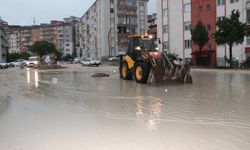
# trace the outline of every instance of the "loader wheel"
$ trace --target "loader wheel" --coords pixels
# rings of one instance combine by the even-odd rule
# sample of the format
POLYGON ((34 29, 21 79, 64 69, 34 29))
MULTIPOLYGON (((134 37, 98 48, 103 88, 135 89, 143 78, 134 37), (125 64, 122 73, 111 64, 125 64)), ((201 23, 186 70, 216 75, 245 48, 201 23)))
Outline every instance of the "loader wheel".
POLYGON ((120 75, 122 79, 127 80, 131 80, 132 78, 132 74, 129 69, 127 63, 128 62, 123 62, 120 69, 120 75))
POLYGON ((139 63, 136 63, 134 71, 134 75, 137 83, 141 83, 143 84, 147 83, 148 78, 149 74, 149 70, 146 63, 141 62, 137 62, 139 63))

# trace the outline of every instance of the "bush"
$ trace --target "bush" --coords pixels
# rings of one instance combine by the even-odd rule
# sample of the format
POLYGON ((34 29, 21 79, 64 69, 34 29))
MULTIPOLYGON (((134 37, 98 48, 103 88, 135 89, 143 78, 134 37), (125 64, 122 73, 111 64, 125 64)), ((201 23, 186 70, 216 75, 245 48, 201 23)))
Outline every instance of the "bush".
POLYGON ((20 54, 18 53, 12 53, 8 54, 7 58, 7 62, 12 62, 19 59, 23 59, 28 60, 28 59, 31 55, 28 53, 24 52, 20 54))

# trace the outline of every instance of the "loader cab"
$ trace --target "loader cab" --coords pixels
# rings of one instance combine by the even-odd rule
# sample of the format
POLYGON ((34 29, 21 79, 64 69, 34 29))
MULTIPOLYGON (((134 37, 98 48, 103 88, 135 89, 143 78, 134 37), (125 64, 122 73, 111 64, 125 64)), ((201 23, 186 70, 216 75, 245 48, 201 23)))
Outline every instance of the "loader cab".
POLYGON ((128 48, 127 53, 133 60, 137 60, 138 58, 142 56, 142 51, 148 51, 146 52, 153 51, 154 51, 157 46, 158 45, 154 42, 156 41, 153 36, 143 35, 130 35, 128 39, 128 48))

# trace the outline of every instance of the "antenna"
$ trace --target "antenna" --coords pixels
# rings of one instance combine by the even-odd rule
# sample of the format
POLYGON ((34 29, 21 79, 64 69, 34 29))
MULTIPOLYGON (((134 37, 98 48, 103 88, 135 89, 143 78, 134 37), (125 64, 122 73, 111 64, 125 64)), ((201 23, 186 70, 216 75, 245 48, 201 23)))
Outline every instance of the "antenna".
POLYGON ((35 17, 33 17, 33 24, 35 25, 36 24, 35 17))

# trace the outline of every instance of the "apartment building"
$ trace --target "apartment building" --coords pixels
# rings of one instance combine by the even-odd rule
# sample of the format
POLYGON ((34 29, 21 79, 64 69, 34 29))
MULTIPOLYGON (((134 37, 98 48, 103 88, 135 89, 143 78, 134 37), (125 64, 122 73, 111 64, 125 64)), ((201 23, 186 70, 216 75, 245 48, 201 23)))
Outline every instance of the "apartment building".
POLYGON ((71 16, 63 19, 65 23, 76 23, 80 22, 80 18, 75 16, 71 16))
POLYGON ((30 26, 24 26, 20 31, 20 36, 19 38, 20 42, 19 40, 20 53, 25 52, 26 52, 30 51, 30 47, 31 47, 33 43, 32 42, 32 29, 31 31, 32 27, 30 26))
POLYGON ((20 49, 19 45, 20 47, 19 41, 20 43, 20 32, 21 26, 9 26, 10 30, 9 34, 8 32, 9 36, 9 41, 8 39, 9 43, 9 53, 20 53, 20 49))
POLYGON ((16 53, 29 52, 32 45, 33 44, 37 41, 48 41, 54 44, 55 44, 56 48, 65 55, 70 54, 70 55, 73 53, 74 49, 74 28, 72 24, 70 23, 66 23, 63 21, 51 21, 51 23, 49 24, 45 24, 30 26, 10 26, 9 39, 10 49, 10 53, 16 53))
MULTIPOLYGON (((248 27, 250 24, 250 0, 217 0, 216 3, 216 20, 220 19, 221 17, 225 16, 229 17, 230 16, 232 11, 235 10, 239 10, 240 14, 240 21, 247 24, 248 27)), ((245 37, 245 39, 243 43, 241 44, 234 44, 233 49, 233 56, 235 60, 239 60, 239 62, 245 61, 246 57, 250 57, 250 37, 245 37)), ((215 52, 216 58, 216 62, 218 66, 223 66, 227 65, 224 58, 226 56, 228 59, 229 57, 229 47, 226 45, 216 45, 216 54, 215 52)), ((215 3, 212 1, 210 1, 211 4, 215 3)))
POLYGON ((5 21, 1 19, 1 16, 0 18, 0 62, 6 62, 6 56, 8 48, 8 38, 7 34, 8 30, 8 25, 6 21, 5 23, 5 21))
POLYGON ((79 30, 80 44, 79 48, 81 52, 83 57, 101 58, 114 56, 121 52, 126 51, 127 47, 127 36, 130 34, 141 33, 145 33, 147 30, 147 4, 148 0, 112 0, 106 1, 100 0, 96 0, 94 3, 81 18, 81 25, 79 25, 80 29, 79 30))
MULTIPOLYGON (((240 21, 248 24, 250 21, 250 1, 248 0, 184 0, 157 0, 158 14, 158 37, 162 39, 163 43, 161 49, 164 50, 176 53, 181 57, 188 61, 192 60, 193 64, 197 65, 198 50, 197 46, 191 42, 191 28, 194 28, 198 21, 202 21, 204 23, 208 30, 210 38, 209 42, 205 46, 202 51, 202 57, 207 58, 204 65, 219 66, 226 66, 225 55, 228 59, 229 55, 229 49, 227 45, 217 45, 215 41, 210 37, 216 30, 216 21, 224 16, 229 17, 233 9, 234 10, 239 10, 241 14, 240 21)), ((234 59, 240 62, 244 61, 250 53, 250 37, 246 37, 245 41, 241 44, 235 44, 233 48, 233 55, 234 59)))
POLYGON ((82 24, 80 21, 74 24, 74 40, 75 38, 74 42, 74 46, 77 58, 78 57, 82 57, 82 50, 83 48, 81 44, 82 38, 81 39, 82 33, 82 24))
POLYGON ((186 61, 191 61, 192 56, 191 55, 192 52, 191 47, 191 31, 190 33, 191 25, 191 0, 157 0, 157 24, 158 38, 160 38, 162 42, 162 45, 160 46, 160 50, 175 53, 180 57, 186 59, 186 61))
POLYGON ((148 15, 148 33, 152 34, 157 35, 157 13, 152 13, 154 14, 148 15))

